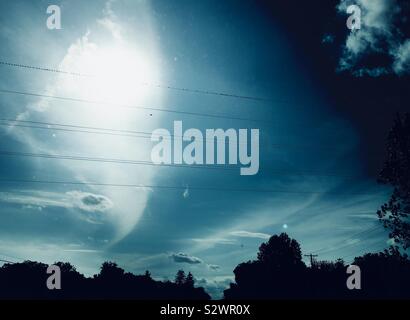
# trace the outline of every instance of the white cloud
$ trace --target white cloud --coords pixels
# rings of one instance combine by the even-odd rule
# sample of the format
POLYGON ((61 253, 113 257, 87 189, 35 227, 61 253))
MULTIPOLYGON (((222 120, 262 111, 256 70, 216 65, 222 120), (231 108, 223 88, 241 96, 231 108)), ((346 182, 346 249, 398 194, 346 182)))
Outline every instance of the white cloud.
POLYGON ((89 212, 105 212, 113 207, 113 202, 108 198, 106 196, 78 191, 71 191, 62 193, 33 190, 26 190, 24 191, 4 192, 0 192, 0 202, 14 204, 20 204, 26 209, 32 209, 37 208, 40 212, 42 208, 51 207, 56 207, 70 209, 78 209, 89 212))
POLYGON ((229 287, 230 283, 234 282, 234 277, 232 276, 219 276, 210 279, 208 278, 197 279, 196 284, 197 287, 202 286, 200 287, 204 287, 207 292, 211 295, 213 299, 222 299, 223 297, 223 291, 229 287))
POLYGON ((378 216, 377 218, 376 212, 364 212, 366 213, 353 214, 348 216, 357 219, 363 219, 378 220, 378 216))
POLYGON ((196 238, 190 239, 193 241, 197 243, 209 245, 222 244, 231 245, 236 243, 236 241, 232 239, 222 238, 213 238, 209 237, 211 238, 196 238))
POLYGON ((254 238, 261 239, 268 239, 272 236, 271 235, 263 233, 252 232, 244 231, 234 231, 230 232, 230 235, 238 237, 254 238))
POLYGON ((113 1, 107 1, 107 2, 103 11, 103 18, 97 20, 98 23, 105 28, 112 34, 114 38, 118 40, 122 40, 123 39, 122 35, 123 31, 122 27, 116 22, 114 22, 118 19, 112 8, 112 5, 113 1))

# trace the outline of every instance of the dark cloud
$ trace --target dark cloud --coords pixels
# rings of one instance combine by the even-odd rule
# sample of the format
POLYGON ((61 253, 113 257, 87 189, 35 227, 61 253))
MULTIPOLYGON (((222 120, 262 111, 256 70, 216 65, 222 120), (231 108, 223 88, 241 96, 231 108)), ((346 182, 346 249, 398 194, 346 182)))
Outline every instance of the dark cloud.
POLYGON ((220 266, 218 265, 212 264, 208 264, 208 268, 214 271, 216 271, 220 270, 220 266))
POLYGON ((72 199, 72 200, 77 207, 85 211, 94 212, 103 212, 108 210, 112 208, 113 204, 111 200, 103 195, 99 195, 77 191, 66 192, 72 199))
POLYGON ((90 206, 95 206, 99 205, 105 201, 107 200, 105 198, 101 196, 99 196, 91 195, 91 194, 86 196, 81 199, 84 204, 90 206))
POLYGON ((198 264, 201 264, 203 261, 199 258, 183 253, 174 253, 169 256, 176 262, 179 263, 198 264))

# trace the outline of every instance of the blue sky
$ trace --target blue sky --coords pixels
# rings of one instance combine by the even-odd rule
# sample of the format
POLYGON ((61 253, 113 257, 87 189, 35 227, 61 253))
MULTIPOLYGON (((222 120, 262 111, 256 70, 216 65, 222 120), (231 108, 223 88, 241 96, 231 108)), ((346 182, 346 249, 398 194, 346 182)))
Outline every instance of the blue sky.
MULTIPOLYGON (((260 129, 260 170, 256 176, 239 176, 239 170, 215 170, 162 167, 0 155, 0 180, 14 179, 81 182, 85 185, 17 183, 0 183, 0 258, 29 259, 52 263, 57 260, 71 261, 83 273, 94 274, 104 260, 114 260, 126 270, 136 272, 151 271, 154 277, 172 279, 179 268, 193 272, 199 282, 217 296, 233 277, 232 271, 238 263, 255 258, 258 246, 271 235, 285 231, 300 242, 305 253, 319 251, 319 259, 352 258, 356 255, 386 247, 387 234, 378 225, 376 211, 388 194, 366 170, 366 164, 359 154, 362 147, 360 133, 349 117, 336 110, 334 97, 326 92, 301 51, 297 51, 286 31, 260 7, 250 2, 188 1, 86 1, 56 1, 62 10, 62 30, 48 30, 46 25, 48 1, 17 1, 0 3, 0 60, 29 65, 49 67, 87 74, 103 74, 99 79, 17 68, 0 65, 0 89, 110 102, 109 106, 4 93, 0 93, 1 119, 42 122, 149 132, 159 128, 171 129, 174 120, 182 120, 184 128, 260 129), (139 84, 142 82, 263 97, 265 102, 171 90, 139 84), (205 117, 118 107, 124 104, 255 119, 250 121, 205 117), (183 189, 165 190, 153 188, 122 188, 87 185, 89 181, 104 183, 178 186, 183 189), (279 192, 199 191, 195 186, 235 189, 271 189, 279 192)), ((54 130, 2 125, 0 129, 0 151, 142 160, 150 160, 151 143, 149 139, 54 130)))

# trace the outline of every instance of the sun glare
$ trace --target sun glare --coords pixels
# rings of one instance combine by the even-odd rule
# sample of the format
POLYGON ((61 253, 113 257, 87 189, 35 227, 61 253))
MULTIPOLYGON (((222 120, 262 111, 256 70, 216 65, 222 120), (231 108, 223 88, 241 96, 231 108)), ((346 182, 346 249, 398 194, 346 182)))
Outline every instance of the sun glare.
POLYGON ((92 49, 87 48, 76 61, 75 69, 88 76, 81 77, 80 81, 75 83, 74 86, 81 97, 89 100, 106 102, 110 104, 101 106, 103 112, 93 113, 93 118, 102 122, 120 120, 127 117, 127 109, 118 107, 122 105, 131 105, 140 104, 146 101, 152 92, 152 88, 148 84, 154 80, 155 69, 149 57, 143 55, 135 50, 120 47, 108 48, 93 47, 92 49))

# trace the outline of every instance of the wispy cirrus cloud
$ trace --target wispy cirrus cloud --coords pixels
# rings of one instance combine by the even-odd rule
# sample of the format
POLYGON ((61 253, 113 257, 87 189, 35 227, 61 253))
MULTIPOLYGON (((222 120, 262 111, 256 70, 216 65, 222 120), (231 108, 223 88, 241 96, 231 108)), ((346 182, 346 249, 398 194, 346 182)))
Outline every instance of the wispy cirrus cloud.
POLYGON ((242 230, 240 231, 234 231, 230 232, 230 235, 237 237, 253 238, 262 239, 269 239, 270 237, 270 235, 265 233, 253 232, 251 232, 242 230))
POLYGON ((53 207, 57 207, 69 209, 78 209, 89 212, 106 212, 114 206, 113 202, 107 196, 80 191, 58 192, 54 192, 34 190, 19 190, 21 191, 5 192, 0 192, 0 202, 12 204, 22 205, 25 209, 53 207))

